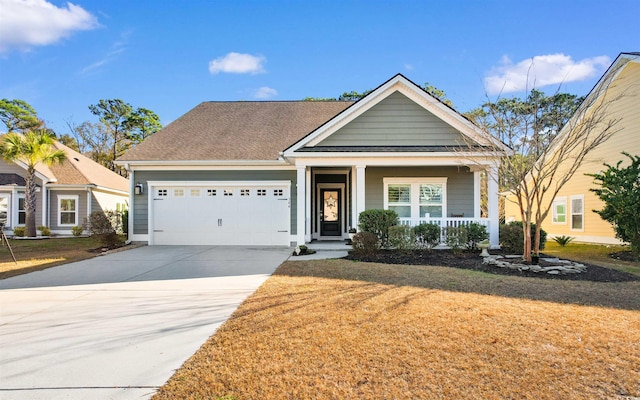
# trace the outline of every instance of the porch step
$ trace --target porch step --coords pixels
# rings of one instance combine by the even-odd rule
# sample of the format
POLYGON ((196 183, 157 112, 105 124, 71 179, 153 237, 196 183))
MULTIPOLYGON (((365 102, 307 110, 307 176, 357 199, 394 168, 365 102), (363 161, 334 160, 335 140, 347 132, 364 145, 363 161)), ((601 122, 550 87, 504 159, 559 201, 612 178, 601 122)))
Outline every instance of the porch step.
POLYGON ((346 243, 350 242, 347 240, 325 241, 321 241, 315 240, 305 245, 309 248, 318 251, 344 251, 351 250, 351 245, 346 243))

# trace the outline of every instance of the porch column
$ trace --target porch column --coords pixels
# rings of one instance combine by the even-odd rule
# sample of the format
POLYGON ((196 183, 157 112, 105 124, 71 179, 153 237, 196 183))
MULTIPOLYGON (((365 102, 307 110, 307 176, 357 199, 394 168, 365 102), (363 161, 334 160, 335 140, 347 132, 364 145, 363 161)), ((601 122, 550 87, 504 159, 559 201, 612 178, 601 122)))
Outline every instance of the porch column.
POLYGON ((350 187, 351 197, 350 201, 351 211, 351 216, 350 227, 357 229, 357 221, 358 217, 357 208, 357 198, 356 185, 357 187, 356 178, 356 170, 355 166, 351 166, 351 178, 350 187))
POLYGON ((311 175, 311 169, 310 167, 306 169, 306 185, 305 183, 306 190, 306 196, 305 207, 306 205, 305 214, 306 215, 305 222, 305 226, 306 230, 305 241, 310 243, 311 239, 311 214, 312 216, 311 207, 312 182, 311 175))
POLYGON ((358 224, 359 216, 361 212, 365 210, 365 170, 366 166, 356 166, 356 213, 356 227, 358 224))
POLYGON ((488 210, 490 241, 491 248, 499 248, 499 200, 498 202, 499 195, 499 191, 497 179, 498 179, 498 175, 496 167, 492 166, 487 169, 488 201, 488 210))
POLYGON ((481 183, 481 170, 477 168, 471 168, 474 175, 473 179, 474 201, 473 212, 474 210, 474 218, 481 218, 481 190, 482 192, 481 183))
POLYGON ((306 166, 296 166, 297 174, 297 221, 296 228, 297 226, 296 239, 297 245, 302 245, 305 243, 306 217, 306 166))

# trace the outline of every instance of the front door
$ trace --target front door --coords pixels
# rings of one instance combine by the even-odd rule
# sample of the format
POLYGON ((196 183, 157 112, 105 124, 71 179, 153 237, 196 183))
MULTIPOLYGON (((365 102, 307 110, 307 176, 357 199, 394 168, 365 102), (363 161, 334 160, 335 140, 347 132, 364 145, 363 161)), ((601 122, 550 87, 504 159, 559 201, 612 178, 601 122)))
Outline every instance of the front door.
POLYGON ((321 201, 320 214, 320 236, 342 236, 342 232, 341 225, 342 227, 341 193, 341 189, 321 189, 320 194, 321 201))

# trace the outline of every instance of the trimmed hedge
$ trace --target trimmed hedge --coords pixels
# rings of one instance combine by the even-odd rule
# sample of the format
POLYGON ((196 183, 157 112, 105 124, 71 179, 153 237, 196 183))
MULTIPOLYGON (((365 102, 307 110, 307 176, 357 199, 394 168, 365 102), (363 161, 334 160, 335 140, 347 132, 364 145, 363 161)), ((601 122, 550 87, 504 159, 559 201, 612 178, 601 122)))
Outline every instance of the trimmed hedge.
POLYGON ((394 210, 373 209, 361 212, 359 216, 359 227, 361 232, 367 232, 375 234, 380 241, 383 247, 389 247, 389 228, 399 224, 399 219, 397 214, 394 210))

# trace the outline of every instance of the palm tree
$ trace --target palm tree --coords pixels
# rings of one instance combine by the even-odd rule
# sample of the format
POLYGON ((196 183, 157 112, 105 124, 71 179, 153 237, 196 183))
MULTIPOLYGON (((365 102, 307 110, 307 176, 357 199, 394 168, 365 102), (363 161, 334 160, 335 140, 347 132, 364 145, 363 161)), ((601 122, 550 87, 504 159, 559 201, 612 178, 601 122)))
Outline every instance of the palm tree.
POLYGON ((26 165, 27 171, 25 178, 26 183, 25 206, 26 222, 25 220, 26 236, 31 237, 36 237, 36 191, 35 168, 40 163, 47 165, 62 162, 66 157, 64 150, 58 150, 53 146, 54 140, 49 131, 45 129, 28 130, 23 133, 12 132, 5 135, 0 142, 0 156, 5 160, 9 162, 21 162, 26 165))

